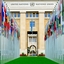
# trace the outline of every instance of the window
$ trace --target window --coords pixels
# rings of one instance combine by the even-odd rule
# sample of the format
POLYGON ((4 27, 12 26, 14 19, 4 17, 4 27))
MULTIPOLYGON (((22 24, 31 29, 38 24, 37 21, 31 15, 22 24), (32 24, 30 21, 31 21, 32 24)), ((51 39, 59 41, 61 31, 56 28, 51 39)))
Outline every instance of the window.
POLYGON ((33 42, 37 42, 37 38, 35 37, 33 37, 33 42))
POLYGON ((48 13, 48 17, 50 17, 50 13, 48 13))
POLYGON ((14 17, 16 17, 16 13, 14 13, 14 17))
POLYGON ((35 27, 35 22, 34 21, 30 21, 30 27, 35 27))
POLYGON ((11 14, 13 18, 13 13, 11 13, 11 14))
POLYGON ((28 17, 28 13, 26 13, 26 17, 28 17))
POLYGON ((29 42, 37 42, 37 37, 29 37, 29 42))
POLYGON ((35 13, 33 13, 33 17, 35 17, 35 13))
POLYGON ((38 13, 36 13, 36 17, 38 17, 38 13))
POLYGON ((32 42, 32 37, 29 37, 29 42, 32 42))
POLYGON ((30 13, 30 17, 34 16, 32 15, 34 14, 30 13))
POLYGON ((47 17, 47 13, 45 13, 45 17, 47 17))
POLYGON ((18 17, 20 17, 20 13, 18 13, 18 17))

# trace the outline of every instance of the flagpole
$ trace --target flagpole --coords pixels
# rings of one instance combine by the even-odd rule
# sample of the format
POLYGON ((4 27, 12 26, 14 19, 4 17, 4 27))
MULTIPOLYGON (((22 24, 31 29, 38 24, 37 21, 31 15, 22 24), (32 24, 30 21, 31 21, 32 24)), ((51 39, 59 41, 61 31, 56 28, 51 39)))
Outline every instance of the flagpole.
MULTIPOLYGON (((33 42, 33 30, 32 32, 32 44, 33 42)), ((32 23, 32 28, 33 26, 33 21, 32 23)), ((33 55, 33 50, 32 53, 33 55)))
MULTIPOLYGON (((33 20, 32 22, 31 30, 32 32, 32 44, 33 42, 33 20)), ((32 50, 32 54, 33 56, 33 52, 32 50)))
MULTIPOLYGON (((0 27, 0 46, 1 44, 1 25, 0 27)), ((0 47, 0 63, 1 61, 1 45, 0 47)), ((0 14, 1 12, 1 6, 2 2, 0 0, 0 14)), ((1 24, 1 19, 0 22, 1 24)))

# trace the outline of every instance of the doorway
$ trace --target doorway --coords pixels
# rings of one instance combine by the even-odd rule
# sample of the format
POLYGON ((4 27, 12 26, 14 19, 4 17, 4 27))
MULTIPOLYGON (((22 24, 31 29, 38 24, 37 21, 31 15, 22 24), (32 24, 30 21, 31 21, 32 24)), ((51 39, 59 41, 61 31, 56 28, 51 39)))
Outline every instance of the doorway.
POLYGON ((37 39, 37 33, 33 32, 31 33, 33 34, 29 34, 28 32, 28 36, 26 37, 28 37, 28 41, 27 52, 28 56, 37 56, 37 51, 38 53, 37 49, 38 51, 37 47, 38 49, 37 42, 38 42, 37 39))

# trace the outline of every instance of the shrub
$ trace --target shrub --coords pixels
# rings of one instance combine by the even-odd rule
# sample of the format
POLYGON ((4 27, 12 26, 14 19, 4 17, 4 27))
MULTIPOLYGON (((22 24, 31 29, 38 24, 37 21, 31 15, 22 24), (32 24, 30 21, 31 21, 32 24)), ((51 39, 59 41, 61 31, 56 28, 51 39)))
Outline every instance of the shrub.
POLYGON ((27 55, 23 53, 21 54, 19 55, 21 56, 25 56, 27 55))
POLYGON ((42 53, 37 56, 44 56, 46 55, 42 53))

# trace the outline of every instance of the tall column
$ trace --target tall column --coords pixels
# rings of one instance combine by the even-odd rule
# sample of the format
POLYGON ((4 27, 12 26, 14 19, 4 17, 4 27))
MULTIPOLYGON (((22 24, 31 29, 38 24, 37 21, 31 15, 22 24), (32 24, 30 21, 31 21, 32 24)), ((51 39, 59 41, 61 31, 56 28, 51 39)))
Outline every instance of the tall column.
POLYGON ((40 11, 42 12, 39 12, 39 24, 38 37, 38 54, 43 53, 44 53, 44 45, 45 47, 44 42, 44 29, 45 31, 44 26, 44 12, 40 11))
POLYGON ((22 12, 24 11, 20 12, 20 54, 24 53, 27 54, 27 50, 26 41, 26 35, 27 37, 26 32, 26 12, 22 12))

